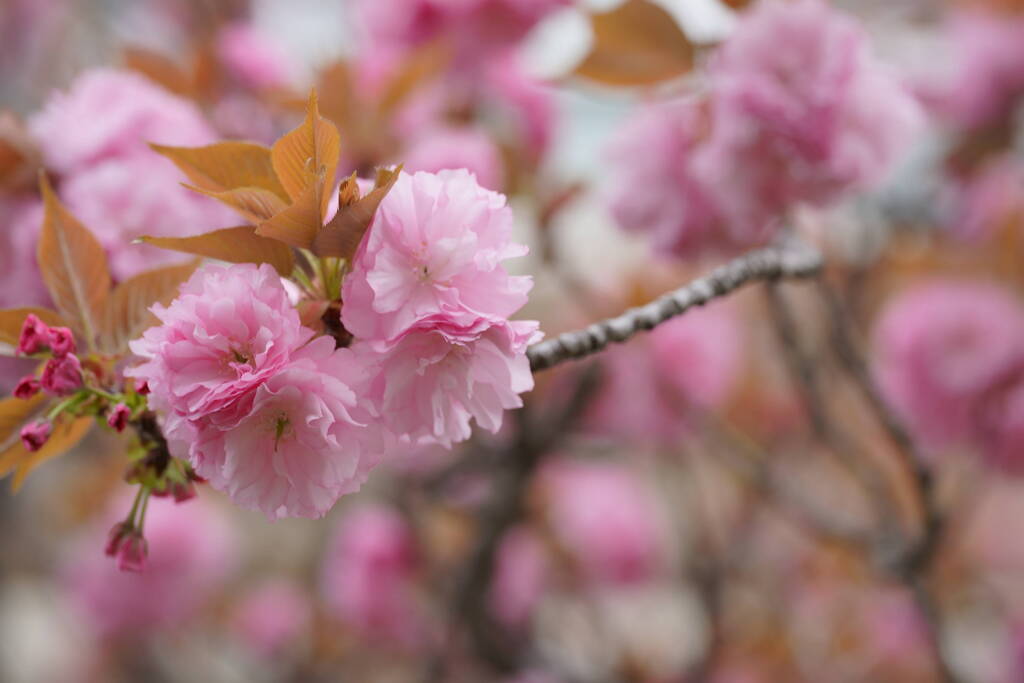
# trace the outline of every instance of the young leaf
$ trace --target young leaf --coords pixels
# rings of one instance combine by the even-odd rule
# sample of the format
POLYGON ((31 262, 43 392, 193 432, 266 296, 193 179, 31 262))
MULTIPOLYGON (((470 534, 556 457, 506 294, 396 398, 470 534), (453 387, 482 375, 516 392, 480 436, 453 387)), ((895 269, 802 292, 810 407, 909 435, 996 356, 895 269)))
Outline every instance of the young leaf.
POLYGON ((325 183, 333 183, 340 155, 340 136, 336 126, 319 114, 316 91, 312 90, 308 101, 306 118, 300 126, 281 137, 271 148, 271 158, 274 170, 293 202, 299 202, 311 184, 316 187, 316 197, 321 219, 325 214, 330 195, 324 188, 325 183))
POLYGON ((49 326, 67 326, 67 322, 57 313, 48 309, 28 307, 24 308, 0 310, 0 343, 14 346, 18 344, 22 327, 26 318, 30 314, 34 314, 49 326))
POLYGON ((294 257, 291 248, 278 240, 257 235, 253 226, 241 226, 222 229, 199 235, 182 238, 158 237, 142 237, 140 241, 162 248, 220 260, 233 263, 267 263, 274 267, 281 276, 289 276, 294 268, 294 257))
POLYGON ((6 475, 11 469, 16 468, 12 486, 14 492, 18 491, 31 471, 43 463, 68 451, 77 445, 85 436, 93 423, 93 419, 89 417, 81 417, 70 421, 62 421, 54 425, 53 433, 42 447, 34 452, 29 452, 20 441, 20 440, 0 456, 0 476, 6 475))
POLYGON ((228 141, 195 148, 164 146, 150 143, 150 148, 171 160, 189 179, 196 187, 207 192, 222 192, 243 187, 254 187, 269 191, 285 202, 290 198, 275 174, 271 158, 271 150, 266 146, 250 142, 228 141))
POLYGON ((163 267, 144 272, 121 283, 115 288, 108 299, 104 310, 103 325, 100 337, 100 348, 111 354, 126 350, 128 342, 137 337, 156 321, 149 309, 155 303, 167 304, 176 296, 180 285, 192 275, 200 261, 196 260, 187 264, 163 267))
POLYGON ((186 184, 185 187, 218 200, 232 208, 245 218, 256 224, 269 219, 287 208, 286 202, 270 191, 262 188, 254 187, 243 187, 217 192, 207 190, 186 184))
POLYGON ((398 166, 394 169, 378 169, 374 188, 364 196, 358 197, 351 203, 346 205, 346 184, 355 182, 350 179, 341 185, 341 204, 335 217, 317 233, 313 245, 313 252, 320 256, 331 256, 352 259, 367 230, 380 203, 391 189, 401 173, 402 167, 398 166))
POLYGON ((17 434, 20 429, 34 414, 40 410, 48 397, 41 392, 28 399, 8 398, 0 400, 0 444, 7 445, 12 437, 17 438, 17 434))
POLYGON ((592 15, 594 41, 590 53, 576 69, 576 75, 608 85, 625 86, 651 85, 686 74, 693 66, 694 49, 676 21, 668 12, 648 0, 628 0, 609 12, 592 15))
POLYGON ((0 111, 0 188, 11 190, 28 190, 33 186, 37 172, 41 165, 41 155, 37 144, 21 120, 9 111, 0 111))
POLYGON ((40 184, 45 210, 44 220, 38 244, 37 256, 42 276, 58 309, 84 337, 87 345, 92 348, 99 326, 99 321, 111 284, 105 252, 92 233, 68 212, 56 196, 45 175, 40 174, 40 184))
POLYGON ((319 178, 308 184, 305 190, 292 205, 271 218, 259 224, 256 230, 257 235, 275 239, 298 248, 309 248, 323 225, 320 208, 320 195, 323 184, 322 173, 319 178))

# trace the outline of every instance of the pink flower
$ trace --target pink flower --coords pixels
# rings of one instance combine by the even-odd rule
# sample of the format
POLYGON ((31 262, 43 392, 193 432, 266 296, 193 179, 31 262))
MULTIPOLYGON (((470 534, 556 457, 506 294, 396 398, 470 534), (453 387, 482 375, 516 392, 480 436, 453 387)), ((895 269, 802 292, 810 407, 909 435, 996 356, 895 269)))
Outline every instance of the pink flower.
POLYGON ((143 235, 168 236, 185 236, 235 224, 239 221, 228 208, 209 198, 187 189, 180 184, 186 179, 170 161, 147 149, 135 155, 108 159, 76 172, 66 179, 60 189, 61 198, 76 217, 93 231, 107 252, 112 275, 120 281, 156 266, 184 262, 188 256, 142 244, 132 244, 133 240, 143 235))
POLYGON ((653 492, 646 489, 630 471, 621 465, 609 462, 560 461, 554 464, 545 472, 542 481, 546 495, 549 522, 557 539, 572 556, 583 576, 592 582, 617 584, 641 582, 654 577, 667 559, 661 513, 653 504, 653 492))
POLYGON ((1024 93, 1024 15, 1009 13, 992 13, 976 10, 959 10, 954 14, 951 23, 954 58, 958 66, 956 76, 950 87, 945 109, 960 125, 970 128, 977 128, 997 123, 1001 119, 1012 114, 1013 108, 1024 93))
POLYGON ((1024 365, 1024 307, 1009 294, 996 286, 983 283, 936 280, 918 285, 891 300, 882 312, 874 330, 875 374, 885 397, 929 446, 938 448, 959 441, 971 441, 977 430, 981 400, 1002 383, 1013 378, 1024 365))
POLYGON ((103 160, 151 153, 146 143, 153 142, 167 145, 196 146, 211 143, 215 134, 204 121, 198 108, 189 101, 172 94, 134 72, 109 69, 92 69, 77 78, 66 93, 54 93, 41 111, 29 118, 28 125, 41 145, 47 167, 62 173, 74 172, 103 160))
POLYGON ((0 308, 12 308, 35 305, 50 306, 50 298, 37 266, 36 251, 37 242, 43 219, 42 203, 35 199, 13 200, 7 197, 0 197, 0 219, 6 228, 0 233, 0 308))
POLYGON ((49 345, 55 356, 60 357, 75 353, 76 349, 75 341, 72 333, 70 329, 65 327, 58 327, 49 329, 49 345))
POLYGON ((504 196, 480 187, 468 170, 402 174, 376 213, 375 219, 346 279, 343 292, 343 323, 358 339, 393 340, 422 317, 440 313, 461 324, 472 324, 480 316, 507 318, 525 303, 532 283, 529 277, 511 277, 502 264, 505 259, 526 254, 526 247, 511 242, 512 215, 504 196))
POLYGON ((379 436, 379 429, 363 428, 370 415, 360 403, 353 388, 363 371, 349 349, 335 349, 333 339, 321 336, 294 354, 290 364, 261 383, 245 402, 245 411, 223 430, 203 419, 194 424, 198 432, 190 450, 190 459, 198 475, 208 479, 213 487, 228 494, 235 503, 244 508, 263 512, 269 518, 296 517, 321 518, 341 495, 358 490, 380 458, 383 445, 370 440, 379 436))
POLYGON ((13 392, 14 396, 21 399, 27 399, 37 394, 41 390, 41 385, 38 379, 33 375, 29 375, 22 378, 17 384, 13 392))
POLYGON ((471 172, 482 187, 498 190, 501 186, 504 173, 503 162, 500 151, 488 135, 479 129, 466 127, 458 128, 449 126, 424 131, 413 144, 404 151, 402 158, 405 169, 410 172, 423 171, 432 173, 448 169, 465 169, 471 172))
POLYGON ((216 42, 216 49, 222 63, 233 76, 247 87, 258 89, 282 88, 288 85, 295 70, 286 50, 270 36, 263 33, 254 26, 244 22, 236 22, 221 29, 216 42))
POLYGON ((478 425, 495 433, 501 427, 504 411, 522 406, 520 394, 533 388, 533 380, 525 350, 537 334, 537 323, 527 321, 495 322, 482 318, 467 326, 460 326, 440 315, 421 321, 400 336, 393 344, 373 349, 370 344, 358 345, 353 349, 362 362, 376 365, 376 375, 368 394, 393 433, 406 436, 414 443, 438 443, 446 446, 470 438, 470 420, 475 419, 478 425))
POLYGON ((57 396, 64 396, 72 394, 80 388, 82 384, 81 364, 78 358, 73 353, 62 357, 54 357, 47 361, 41 376, 41 386, 47 392, 57 396))
POLYGON ((1001 386, 996 387, 982 399, 978 412, 977 439, 979 447, 979 454, 983 462, 995 470, 1019 476, 1024 474, 1024 361, 1016 376, 1009 379, 1001 386))
POLYGON ((238 401, 287 365, 295 351, 312 337, 312 331, 302 327, 276 272, 269 266, 243 265, 207 266, 196 272, 181 288, 179 296, 168 306, 154 306, 153 311, 163 324, 148 329, 142 337, 130 343, 131 351, 145 361, 141 364, 125 373, 146 383, 152 392, 149 397, 150 405, 171 415, 234 425, 247 411, 247 405, 236 405, 238 401))
MULTIPOLYGON (((65 582, 71 602, 101 637, 135 637, 181 625, 214 596, 228 573, 234 554, 234 536, 222 516, 209 503, 198 501, 179 506, 167 500, 150 498, 148 505, 144 533, 149 547, 143 571, 124 572, 96 549, 107 532, 107 526, 98 526, 73 548, 64 566, 65 582)), ((131 504, 123 499, 111 512, 120 517, 131 504)), ((121 535, 122 544, 131 534, 124 531, 121 535)))
POLYGON ((731 224, 755 225, 768 216, 781 216, 794 201, 820 205, 832 203, 850 190, 861 189, 879 180, 921 123, 920 107, 894 77, 868 53, 865 37, 854 19, 832 9, 822 0, 768 1, 744 14, 736 30, 719 51, 712 65, 712 132, 707 147, 695 163, 731 224))
POLYGON ((592 432, 641 443, 676 443, 693 429, 693 417, 700 418, 700 413, 720 407, 727 401, 742 369, 743 352, 741 323, 732 306, 722 301, 701 309, 692 310, 657 327, 646 337, 606 350, 601 358, 603 370, 600 391, 586 412, 585 425, 592 432))
POLYGON ((111 410, 107 417, 107 424, 113 429, 118 432, 123 432, 127 425, 131 415, 131 410, 125 403, 117 403, 111 410))
POLYGON ((38 451, 47 442, 52 430, 52 426, 49 422, 41 421, 27 423, 20 431, 20 438, 26 449, 32 452, 38 451))
POLYGON ((706 251, 729 251, 763 242, 769 234, 770 215, 752 216, 744 223, 732 225, 724 221, 716 199, 695 164, 695 158, 706 140, 708 123, 705 109, 698 101, 687 100, 643 107, 629 119, 613 141, 608 154, 611 166, 617 174, 610 189, 610 210, 619 225, 627 230, 648 233, 656 253, 685 257, 697 256, 706 251))
POLYGON ((987 160, 966 178, 951 178, 945 192, 952 207, 949 228, 956 237, 970 243, 977 243, 993 237, 1018 217, 1024 215, 1024 166, 1010 154, 987 160))
POLYGON ((323 568, 322 583, 327 605, 334 615, 368 639, 382 638, 406 645, 413 645, 423 636, 421 618, 414 595, 414 584, 417 568, 415 541, 411 530, 399 514, 392 509, 376 504, 364 504, 345 511, 341 523, 329 545, 323 568))
POLYGON ((22 327, 17 348, 17 353, 28 355, 40 352, 48 349, 50 341, 50 328, 34 314, 28 314, 22 327))
POLYGON ((544 593, 549 571, 548 560, 542 540, 526 527, 518 527, 509 531, 502 540, 497 553, 493 582, 490 591, 490 605, 496 616, 507 625, 515 627, 525 625, 544 593))
POLYGON ((309 600, 295 584, 284 580, 272 580, 248 590, 235 609, 232 621, 236 632, 251 650, 265 657, 272 657, 300 639, 308 629, 313 615, 309 600))

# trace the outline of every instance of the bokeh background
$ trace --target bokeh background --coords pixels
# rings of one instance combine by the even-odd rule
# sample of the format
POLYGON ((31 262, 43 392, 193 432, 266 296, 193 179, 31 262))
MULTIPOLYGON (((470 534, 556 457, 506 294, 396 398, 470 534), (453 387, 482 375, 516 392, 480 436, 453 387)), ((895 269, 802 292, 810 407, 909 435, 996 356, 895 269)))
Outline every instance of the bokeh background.
MULTIPOLYGON (((1024 3, 938 0, 851 0, 831 4, 857 20, 875 57, 891 71, 921 114, 869 187, 789 213, 788 232, 821 248, 829 265, 817 282, 752 287, 588 360, 537 375, 538 387, 498 435, 480 435, 452 451, 422 449, 377 471, 363 491, 347 497, 323 520, 266 521, 206 487, 190 502, 154 501, 148 520, 150 565, 142 575, 120 573, 102 551, 106 531, 127 507, 123 447, 115 435, 95 430, 76 451, 40 467, 17 493, 0 490, 0 680, 15 683, 86 681, 422 681, 811 683, 1024 682, 1024 351, 1024 137, 1024 3), (925 471, 943 526, 925 567, 899 558, 903 540, 925 532, 918 486, 925 471), (909 442, 887 421, 909 424, 909 442)), ((342 174, 403 162, 407 171, 470 167, 483 185, 507 193, 529 255, 515 264, 536 282, 525 317, 538 319, 547 335, 575 329, 675 288, 734 255, 727 250, 672 252, 622 220, 611 199, 627 193, 641 206, 671 206, 676 146, 637 118, 655 104, 702 96, 716 52, 756 1, 659 0, 633 14, 612 15, 623 2, 475 0, 0 0, 0 308, 46 303, 32 254, 41 217, 35 171, 46 168, 66 205, 104 242, 117 280, 175 256, 131 241, 142 234, 186 235, 236 222, 221 206, 181 188, 179 172, 144 143, 199 145, 227 137, 269 142, 299 123, 310 86, 342 133, 342 174), (439 6, 480 6, 448 25, 439 6)), ((24 361, 4 358, 0 367, 6 392, 25 371, 24 361)), ((722 179, 738 197, 749 191, 742 176, 722 179)), ((880 98, 871 113, 884 116, 901 103, 880 98)))

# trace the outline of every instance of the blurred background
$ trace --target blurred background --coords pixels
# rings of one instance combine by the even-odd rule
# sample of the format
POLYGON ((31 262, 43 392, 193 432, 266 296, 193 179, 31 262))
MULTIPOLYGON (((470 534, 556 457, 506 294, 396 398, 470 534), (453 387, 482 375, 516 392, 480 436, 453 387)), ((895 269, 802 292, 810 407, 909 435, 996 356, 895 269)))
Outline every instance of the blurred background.
MULTIPOLYGON (((107 531, 127 507, 123 448, 116 436, 95 430, 76 451, 40 467, 18 492, 0 490, 0 682, 403 681, 818 683, 1020 682, 1024 680, 1024 211, 1024 3, 1011 1, 851 0, 831 5, 858 24, 866 49, 901 89, 900 97, 879 95, 862 120, 882 118, 913 104, 914 124, 889 141, 891 161, 856 188, 787 207, 787 235, 814 244, 827 256, 825 274, 811 282, 751 287, 585 361, 537 374, 537 388, 497 435, 480 435, 453 450, 422 449, 382 468, 322 520, 265 521, 205 486, 186 504, 154 500, 147 522, 151 561, 144 574, 120 573, 102 550, 107 531)), ((300 122, 310 87, 343 136, 340 175, 401 162, 408 171, 469 167, 483 185, 507 194, 529 254, 514 266, 536 283, 524 317, 538 319, 547 336, 584 326, 678 287, 763 238, 709 239, 707 250, 665 238, 690 210, 678 164, 688 148, 648 113, 713 93, 718 50, 759 3, 735 0, 0 0, 0 308, 47 303, 33 257, 41 216, 35 173, 45 167, 65 204, 104 242, 118 281, 176 256, 131 241, 142 234, 186 235, 238 222, 215 202, 179 187, 184 176, 144 144, 200 145, 228 137, 269 143, 300 122)), ((792 74, 808 73, 808 97, 838 44, 825 39, 821 63, 793 51, 792 74)), ((0 382, 7 393, 26 370, 25 361, 2 357, 0 382)), ((739 195, 755 191, 734 172, 715 181, 739 195)), ((762 49, 788 54, 794 38, 781 30, 762 49)))

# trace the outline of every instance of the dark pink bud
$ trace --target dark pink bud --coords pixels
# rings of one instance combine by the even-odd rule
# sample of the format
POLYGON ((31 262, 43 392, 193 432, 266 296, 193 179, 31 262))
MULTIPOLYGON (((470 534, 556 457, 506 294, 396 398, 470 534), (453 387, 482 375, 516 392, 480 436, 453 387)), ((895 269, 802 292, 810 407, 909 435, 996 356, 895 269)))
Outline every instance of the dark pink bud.
POLYGON ((19 381, 14 390, 13 395, 18 398, 23 399, 29 399, 38 393, 41 387, 40 383, 33 374, 24 377, 19 381))
POLYGON ((50 340, 50 331, 47 325, 40 320, 35 314, 29 314, 26 318, 21 331, 17 351, 18 353, 27 355, 32 354, 47 348, 50 340))
POLYGON ((104 553, 108 556, 113 557, 118 554, 121 546, 127 536, 132 533, 133 528, 128 522, 122 521, 115 524, 108 533, 107 543, 104 549, 104 553))
POLYGON ((76 346, 73 335, 70 329, 65 327, 58 327, 49 329, 49 345, 57 357, 62 357, 76 352, 76 346))
POLYGON ((182 503, 196 497, 196 491, 194 485, 189 482, 185 483, 175 482, 170 483, 170 492, 174 499, 175 503, 182 503))
POLYGON ((107 420, 107 424, 117 432, 122 432, 126 427, 131 414, 130 408, 125 403, 118 403, 113 408, 108 415, 107 420))
POLYGON ((56 357, 49 360, 44 368, 41 379, 41 386, 48 392, 58 396, 64 396, 75 392, 82 384, 81 363, 75 354, 69 354, 63 357, 56 357))
POLYGON ((125 536, 117 551, 117 566, 121 571, 142 572, 144 568, 148 552, 147 542, 140 531, 134 530, 125 536))
POLYGON ((150 392, 150 388, 147 381, 143 380, 136 388, 136 392, 141 395, 148 395, 150 392))
POLYGON ((52 425, 48 422, 41 422, 37 421, 26 424, 21 430, 20 435, 21 441, 29 451, 37 451, 47 442, 52 430, 52 425))

